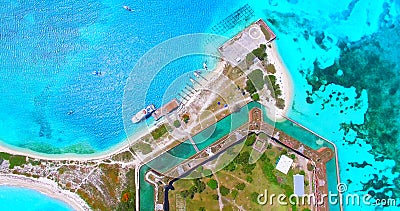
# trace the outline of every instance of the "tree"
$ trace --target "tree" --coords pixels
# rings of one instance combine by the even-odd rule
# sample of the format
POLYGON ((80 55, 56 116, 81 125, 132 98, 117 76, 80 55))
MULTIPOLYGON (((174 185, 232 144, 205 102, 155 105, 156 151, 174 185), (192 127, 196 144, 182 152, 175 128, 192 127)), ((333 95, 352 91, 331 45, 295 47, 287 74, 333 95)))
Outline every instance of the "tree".
POLYGON ((253 178, 251 176, 247 176, 246 179, 247 182, 252 183, 253 182, 253 178))
POLYGON ((275 74, 276 72, 275 66, 272 64, 268 64, 266 67, 268 73, 275 74))
POLYGON ((236 168, 236 164, 234 162, 230 162, 229 164, 224 167, 224 170, 228 171, 232 171, 231 172, 235 170, 236 168))
POLYGON ((182 118, 185 123, 188 123, 189 119, 190 121, 190 116, 188 114, 184 114, 183 113, 182 118))
POLYGON ((266 46, 265 44, 261 44, 259 48, 253 50, 252 52, 258 59, 263 60, 267 57, 267 55, 265 51, 266 50, 266 46))
POLYGON ((234 190, 236 189, 232 190, 231 194, 232 194, 233 199, 237 199, 236 198, 238 194, 238 190, 234 190))
POLYGON ((276 82, 276 76, 274 75, 268 75, 268 79, 266 79, 270 81, 272 86, 274 86, 276 82))
POLYGON ((240 153, 239 154, 234 160, 236 163, 241 164, 248 163, 250 156, 250 152, 246 151, 240 153))
POLYGON ((242 164, 243 168, 242 169, 243 173, 250 174, 252 171, 256 166, 255 162, 254 164, 244 163, 246 164, 242 164))
POLYGON ((264 152, 260 157, 260 160, 264 162, 267 158, 267 156, 264 152))
POLYGON ((251 134, 253 135, 248 136, 245 141, 245 145, 248 146, 252 146, 254 143, 256 139, 256 138, 255 134, 251 134))
POLYGON ((219 200, 219 196, 217 194, 213 194, 212 197, 212 199, 217 200, 219 200))
POLYGON ((184 198, 191 198, 191 199, 194 197, 194 193, 188 190, 184 190, 180 192, 180 195, 184 198))
POLYGON ((256 93, 252 95, 251 94, 251 98, 255 101, 259 101, 260 99, 259 95, 260 94, 256 93))
POLYGON ((189 191, 193 193, 194 194, 198 192, 199 192, 199 190, 197 186, 193 185, 189 188, 189 191))
POLYGON ((244 190, 245 186, 246 187, 245 183, 238 183, 236 186, 235 185, 236 189, 240 190, 244 190))
POLYGON ((247 78, 245 90, 251 94, 255 93, 257 91, 252 81, 248 79, 247 78))
POLYGON ((194 182, 194 187, 196 187, 197 193, 201 193, 205 190, 206 186, 204 182, 203 182, 199 179, 195 179, 194 182))
POLYGON ((121 197, 121 201, 118 205, 116 210, 118 211, 127 210, 134 210, 135 208, 135 197, 134 193, 133 193, 129 191, 124 191, 121 197))
POLYGON ((122 190, 121 199, 118 205, 117 206, 116 210, 119 211, 135 210, 136 201, 136 197, 135 178, 135 173, 134 168, 133 170, 129 170, 126 174, 127 181, 128 181, 126 189, 123 192, 122 190))
POLYGON ((221 186, 219 189, 222 196, 227 196, 230 192, 230 190, 224 186, 221 186))
POLYGON ((212 179, 210 179, 210 180, 207 184, 212 190, 216 190, 214 189, 218 188, 218 184, 216 180, 212 179))
POLYGON ((260 195, 256 192, 252 192, 250 196, 252 202, 257 203, 258 203, 258 199, 257 201, 258 198, 258 195, 260 195))
POLYGON ((277 98, 276 101, 276 106, 280 109, 284 109, 285 107, 285 100, 281 98, 277 98))
POLYGON ((298 173, 301 175, 305 175, 305 171, 303 170, 302 170, 298 173))
POLYGON ((314 166, 310 163, 307 163, 307 170, 309 171, 313 171, 314 170, 314 166))

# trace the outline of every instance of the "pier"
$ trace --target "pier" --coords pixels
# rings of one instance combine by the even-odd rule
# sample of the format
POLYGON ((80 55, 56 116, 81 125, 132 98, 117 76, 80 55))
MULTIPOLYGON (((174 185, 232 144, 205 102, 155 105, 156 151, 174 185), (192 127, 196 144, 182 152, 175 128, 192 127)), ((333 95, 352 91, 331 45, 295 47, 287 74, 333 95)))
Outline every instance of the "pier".
POLYGON ((213 34, 223 34, 225 33, 239 24, 239 23, 247 21, 251 19, 254 15, 254 10, 247 4, 245 4, 245 5, 237 10, 227 17, 211 28, 213 34))
POLYGON ((175 98, 160 108, 153 112, 152 116, 153 116, 156 121, 165 115, 172 112, 173 111, 178 108, 180 104, 176 98, 175 98))

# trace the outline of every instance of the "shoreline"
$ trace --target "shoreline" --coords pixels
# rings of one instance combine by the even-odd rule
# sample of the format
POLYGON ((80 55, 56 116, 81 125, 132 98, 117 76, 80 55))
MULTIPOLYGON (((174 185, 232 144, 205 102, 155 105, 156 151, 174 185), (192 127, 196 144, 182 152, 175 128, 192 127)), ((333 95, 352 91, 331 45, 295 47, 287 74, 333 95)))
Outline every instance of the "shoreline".
POLYGON ((147 135, 147 131, 150 131, 155 128, 158 124, 156 125, 152 125, 141 131, 139 131, 124 139, 119 143, 113 146, 106 150, 89 154, 64 153, 62 154, 47 154, 33 151, 29 149, 23 148, 18 147, 7 144, 3 141, 0 140, 0 152, 3 152, 15 155, 20 155, 29 157, 35 159, 52 160, 56 161, 61 160, 65 160, 86 161, 104 159, 116 154, 127 149, 131 144, 133 142, 138 140, 144 136, 147 135))
POLYGON ((3 186, 20 187, 29 189, 37 191, 49 197, 63 202, 67 205, 74 210, 91 210, 87 204, 80 196, 75 193, 65 190, 61 188, 56 184, 53 181, 41 178, 40 179, 36 179, 15 175, 4 174, 0 174, 0 187, 3 186))
POLYGON ((280 86, 282 90, 282 96, 285 101, 285 108, 283 109, 277 109, 275 115, 275 119, 269 118, 272 120, 276 122, 282 122, 287 120, 281 115, 287 116, 287 115, 290 111, 293 104, 294 94, 294 87, 293 80, 291 76, 290 72, 283 60, 279 52, 279 48, 276 42, 277 41, 273 41, 271 44, 270 42, 271 48, 267 48, 267 53, 269 55, 273 56, 272 57, 271 62, 275 66, 276 70, 277 79, 281 79, 277 81, 280 86), (269 54, 268 53, 269 51, 271 53, 269 54))
MULTIPOLYGON (((147 132, 157 127, 164 119, 162 119, 155 124, 146 126, 145 128, 137 132, 122 140, 122 141, 106 150, 89 154, 63 153, 65 154, 48 154, 37 152, 31 150, 10 145, 0 140, 0 151, 12 154, 27 156, 35 159, 52 160, 70 160, 85 161, 102 159, 107 158, 124 150, 130 146, 134 142, 147 135, 147 132)), ((287 116, 293 103, 294 89, 293 81, 289 71, 282 59, 279 53, 279 48, 275 40, 270 44, 272 48, 267 48, 267 54, 271 55, 271 61, 276 67, 276 75, 282 80, 278 82, 282 89, 282 96, 285 101, 285 106, 284 110, 275 108, 276 109, 275 118, 268 116, 272 121, 279 122, 285 121, 287 120, 281 116, 283 115, 287 116)), ((224 61, 219 61, 213 70, 208 72, 206 70, 203 75, 210 80, 214 79, 220 72, 223 69, 224 61)), ((202 88, 196 83, 192 85, 196 88, 202 88)))

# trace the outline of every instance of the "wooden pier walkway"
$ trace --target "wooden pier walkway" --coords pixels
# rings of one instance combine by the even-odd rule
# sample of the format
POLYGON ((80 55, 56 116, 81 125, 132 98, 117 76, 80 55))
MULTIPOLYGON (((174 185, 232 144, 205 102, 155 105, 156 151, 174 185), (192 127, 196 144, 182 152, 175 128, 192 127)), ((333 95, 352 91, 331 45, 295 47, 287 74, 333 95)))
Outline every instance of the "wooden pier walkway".
POLYGON ((175 98, 160 108, 153 112, 152 116, 153 116, 156 121, 165 115, 173 111, 178 108, 180 104, 176 98, 175 98))

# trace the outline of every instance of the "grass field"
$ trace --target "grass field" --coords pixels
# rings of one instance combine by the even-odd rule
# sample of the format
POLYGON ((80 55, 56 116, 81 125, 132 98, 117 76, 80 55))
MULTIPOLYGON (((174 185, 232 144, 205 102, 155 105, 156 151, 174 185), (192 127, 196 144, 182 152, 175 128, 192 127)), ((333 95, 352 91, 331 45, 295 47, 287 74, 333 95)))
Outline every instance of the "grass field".
MULTIPOLYGON (((170 210, 177 210, 177 205, 182 206, 183 203, 187 210, 219 210, 221 205, 224 210, 306 210, 308 206, 294 206, 290 205, 284 206, 278 204, 276 200, 271 204, 268 202, 264 205, 257 204, 257 199, 258 195, 267 191, 269 195, 274 194, 278 195, 281 194, 289 195, 293 193, 293 175, 304 171, 308 173, 307 169, 293 168, 286 175, 276 170, 275 167, 277 161, 282 154, 286 154, 291 157, 295 157, 295 164, 298 159, 291 150, 285 149, 281 146, 274 145, 266 150, 258 160, 254 163, 249 163, 249 159, 252 155, 253 151, 252 145, 246 144, 241 144, 230 148, 216 159, 206 164, 202 167, 192 172, 191 176, 203 176, 198 179, 190 179, 186 178, 178 180, 174 184, 175 190, 169 192, 170 210), (205 171, 209 171, 210 166, 212 166, 213 175, 207 177, 203 175, 205 171), (217 180, 217 189, 214 184, 210 185, 210 180, 217 180), (217 171, 215 170, 223 167, 223 169, 217 171)), ((247 143, 258 143, 253 141, 247 141, 247 143)), ((307 193, 308 187, 305 187, 307 193)))

